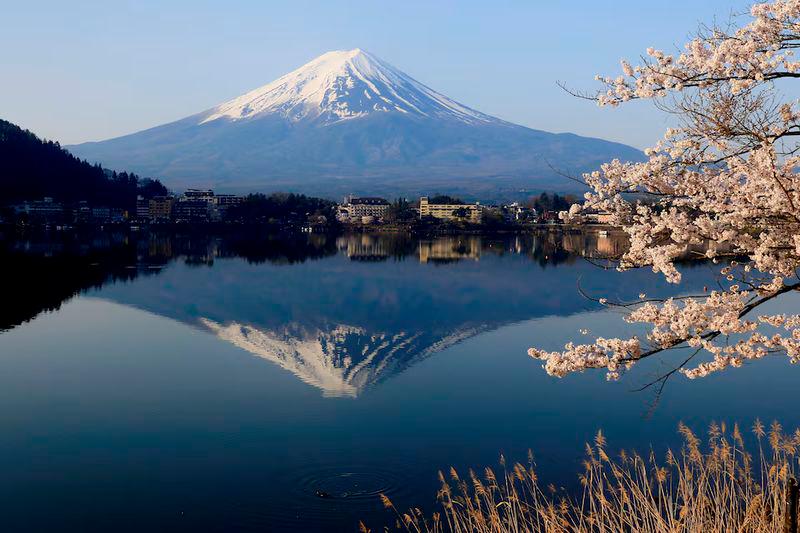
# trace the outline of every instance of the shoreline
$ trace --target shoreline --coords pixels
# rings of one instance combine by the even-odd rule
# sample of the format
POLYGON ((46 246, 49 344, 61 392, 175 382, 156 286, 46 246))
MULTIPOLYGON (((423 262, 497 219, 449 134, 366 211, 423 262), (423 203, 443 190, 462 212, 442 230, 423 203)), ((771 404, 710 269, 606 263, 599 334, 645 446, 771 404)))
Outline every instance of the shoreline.
POLYGON ((23 226, 5 223, 0 223, 0 237, 7 236, 18 237, 28 235, 62 235, 96 233, 125 233, 136 234, 155 233, 220 235, 243 234, 283 235, 320 234, 332 235, 367 234, 405 235, 418 237, 455 235, 498 236, 551 233, 576 234, 606 233, 618 235, 624 233, 619 227, 601 224, 570 225, 560 224, 534 224, 522 226, 500 227, 458 226, 444 224, 431 226, 399 225, 377 224, 373 225, 345 224, 322 226, 308 226, 293 224, 233 224, 229 223, 159 224, 117 223, 68 225, 45 224, 32 224, 23 226))

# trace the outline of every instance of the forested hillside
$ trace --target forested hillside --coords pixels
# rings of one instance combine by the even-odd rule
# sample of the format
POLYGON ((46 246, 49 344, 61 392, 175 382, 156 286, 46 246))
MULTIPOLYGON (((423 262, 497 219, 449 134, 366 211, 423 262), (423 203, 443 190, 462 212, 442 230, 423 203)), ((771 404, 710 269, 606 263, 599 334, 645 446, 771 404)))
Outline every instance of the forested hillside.
POLYGON ((41 139, 34 134, 0 118, 0 203, 7 204, 25 200, 36 200, 47 196, 66 203, 85 200, 92 204, 126 208, 134 207, 137 195, 150 196, 167 193, 166 188, 157 180, 140 178, 133 173, 108 171, 97 165, 93 165, 72 155, 57 143, 41 139))

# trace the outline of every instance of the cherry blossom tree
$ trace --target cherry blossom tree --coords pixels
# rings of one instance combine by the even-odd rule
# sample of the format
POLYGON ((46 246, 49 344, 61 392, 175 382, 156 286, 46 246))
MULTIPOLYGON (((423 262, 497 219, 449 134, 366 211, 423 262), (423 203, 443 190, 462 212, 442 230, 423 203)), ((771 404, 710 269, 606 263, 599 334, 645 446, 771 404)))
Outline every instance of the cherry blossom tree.
POLYGON ((698 252, 720 266, 719 289, 667 299, 648 299, 644 294, 632 302, 598 301, 605 305, 623 308, 627 322, 645 324, 648 332, 644 338, 598 338, 591 344, 567 344, 562 351, 552 352, 531 348, 528 354, 542 360, 549 374, 559 376, 590 368, 606 368, 608 379, 615 379, 634 363, 664 350, 685 349, 675 369, 692 379, 775 353, 785 353, 793 363, 800 359, 800 315, 759 314, 762 304, 800 289, 800 186, 798 145, 794 138, 800 136, 800 107, 784 96, 792 78, 800 78, 800 63, 792 52, 800 46, 800 0, 777 0, 755 5, 730 28, 703 28, 682 50, 672 54, 651 48, 636 66, 623 60, 619 77, 597 77, 604 89, 590 97, 602 106, 618 106, 635 99, 650 99, 677 119, 677 127, 667 130, 662 141, 645 151, 646 161, 637 163, 614 160, 582 178, 590 189, 583 202, 560 214, 565 221, 579 222, 587 211, 606 210, 630 238, 630 249, 619 258, 619 270, 648 266, 674 284, 682 280, 675 261, 698 252))

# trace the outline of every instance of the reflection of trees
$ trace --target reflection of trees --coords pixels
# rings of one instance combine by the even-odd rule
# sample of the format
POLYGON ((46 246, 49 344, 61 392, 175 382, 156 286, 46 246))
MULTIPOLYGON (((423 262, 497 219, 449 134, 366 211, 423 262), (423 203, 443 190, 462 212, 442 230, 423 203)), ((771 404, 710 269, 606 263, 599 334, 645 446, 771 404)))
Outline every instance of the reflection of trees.
MULTIPOLYGON (((3 279, 5 294, 12 296, 0 313, 0 329, 15 326, 87 289, 164 271, 161 279, 106 287, 99 296, 196 326, 198 321, 221 338, 289 370, 329 395, 354 395, 447 346, 480 332, 536 316, 584 310, 587 302, 573 286, 576 275, 587 274, 588 286, 595 290, 617 289, 614 279, 581 260, 579 256, 593 257, 600 248, 598 238, 544 232, 535 234, 490 236, 458 235, 421 239, 406 235, 349 235, 337 237, 313 234, 258 236, 215 236, 183 234, 134 234, 117 238, 88 238, 69 242, 0 242, 0 257, 8 274, 3 279), (241 257, 251 263, 286 264, 329 256, 338 252, 344 257, 408 258, 408 264, 367 266, 336 261, 321 261, 303 268, 253 268, 240 261, 224 261, 220 258, 241 257), (173 260, 192 265, 216 265, 214 271, 204 268, 161 268, 173 260), (538 271, 537 263, 543 267, 575 262, 568 268, 538 271), (449 268, 445 264, 462 260, 463 267, 449 268)), ((659 294, 655 287, 648 294, 659 294)))
POLYGON ((256 236, 244 234, 226 238, 219 241, 221 248, 220 255, 224 257, 243 257, 249 262, 255 264, 268 262, 275 264, 292 264, 329 257, 336 254, 336 244, 334 239, 324 234, 289 234, 256 236))
POLYGON ((80 293, 112 282, 132 280, 138 276, 156 274, 171 261, 181 259, 188 265, 212 265, 216 257, 242 257, 252 263, 264 263, 291 264, 336 254, 335 243, 325 235, 311 234, 260 236, 244 234, 231 237, 216 237, 186 234, 182 235, 153 233, 139 235, 111 234, 89 235, 78 238, 59 234, 56 239, 45 237, 13 241, 0 241, 0 262, 3 266, 3 275, 0 279, 0 288, 4 296, 4 305, 0 306, 0 331, 14 327, 32 319, 42 312, 58 310, 62 303, 80 293))
MULTIPOLYGON (((138 257, 136 244, 126 239, 93 239, 89 245, 76 241, 63 241, 43 243, 22 242, 13 244, 0 241, 0 261, 3 265, 3 275, 0 281, 5 302, 0 308, 0 330, 8 329, 33 319, 41 312, 58 310, 63 302, 86 290, 98 287, 113 281, 130 280, 141 274, 157 273, 158 269, 147 268, 143 270, 137 269, 138 257)), ((161 264, 158 260, 153 266, 161 264)))
POLYGON ((0 242, 0 260, 5 268, 2 282, 6 303, 0 311, 0 329, 9 328, 29 320, 44 310, 57 310, 62 302, 83 291, 119 280, 129 280, 143 274, 155 274, 170 261, 183 260, 187 265, 210 266, 217 258, 241 257, 251 263, 291 264, 328 257, 340 252, 355 260, 412 260, 441 265, 464 260, 478 260, 483 256, 513 255, 526 256, 543 267, 573 261, 579 256, 596 257, 625 244, 617 239, 609 244, 597 236, 550 232, 490 237, 471 235, 452 235, 421 239, 407 234, 358 234, 333 237, 323 234, 288 234, 267 235, 245 231, 232 235, 216 236, 188 233, 160 233, 87 235, 80 238, 59 235, 57 239, 47 238, 0 242))
POLYGON ((596 231, 560 232, 544 232, 531 236, 536 242, 529 247, 533 259, 543 266, 574 262, 578 258, 584 258, 591 261, 600 261, 613 260, 621 255, 627 248, 628 244, 627 237, 620 232, 596 231))
POLYGON ((572 263, 575 259, 575 255, 566 249, 563 245, 560 233, 545 232, 530 236, 530 242, 520 247, 527 255, 541 267, 554 266, 564 263, 572 263))
POLYGON ((391 234, 385 237, 386 242, 385 247, 389 255, 396 260, 400 260, 416 253, 418 243, 418 239, 406 233, 401 233, 397 234, 391 234))
POLYGON ((315 234, 291 233, 270 235, 259 232, 244 232, 233 235, 217 236, 185 234, 151 234, 139 244, 141 252, 151 258, 161 257, 168 261, 181 256, 187 265, 212 265, 216 258, 241 257, 253 264, 265 263, 292 264, 312 259, 319 259, 336 253, 335 242, 325 234, 315 234))

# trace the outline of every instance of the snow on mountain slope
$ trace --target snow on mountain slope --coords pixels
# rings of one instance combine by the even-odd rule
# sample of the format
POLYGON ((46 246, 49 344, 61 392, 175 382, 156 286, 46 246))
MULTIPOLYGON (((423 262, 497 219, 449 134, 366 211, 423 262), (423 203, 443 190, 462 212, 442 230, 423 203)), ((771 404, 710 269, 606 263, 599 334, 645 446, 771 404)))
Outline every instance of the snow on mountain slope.
POLYGON ((521 191, 574 190, 575 185, 553 170, 573 174, 593 170, 610 159, 642 160, 642 153, 626 145, 566 133, 555 134, 521 126, 481 113, 440 94, 366 51, 358 49, 329 52, 268 84, 212 108, 177 121, 121 137, 68 147, 75 155, 111 168, 159 177, 171 188, 212 187, 224 192, 289 191, 333 197, 351 193, 391 196, 412 196, 437 190, 487 200, 514 199, 521 191))
POLYGON ((300 380, 321 390, 324 397, 355 397, 368 388, 418 362, 479 333, 486 328, 470 328, 456 331, 441 339, 428 332, 368 332, 363 328, 339 324, 324 330, 317 328, 309 329, 293 323, 274 330, 263 329, 250 325, 233 322, 224 324, 200 317, 199 323, 218 337, 256 356, 276 364, 297 376, 300 380))
POLYGON ((224 118, 232 120, 250 119, 265 114, 277 114, 293 122, 321 119, 324 124, 360 117, 377 112, 397 112, 427 117, 447 118, 469 123, 500 123, 500 120, 466 107, 427 87, 369 53, 360 49, 346 51, 331 51, 268 84, 215 107, 201 120, 201 124, 224 118))

